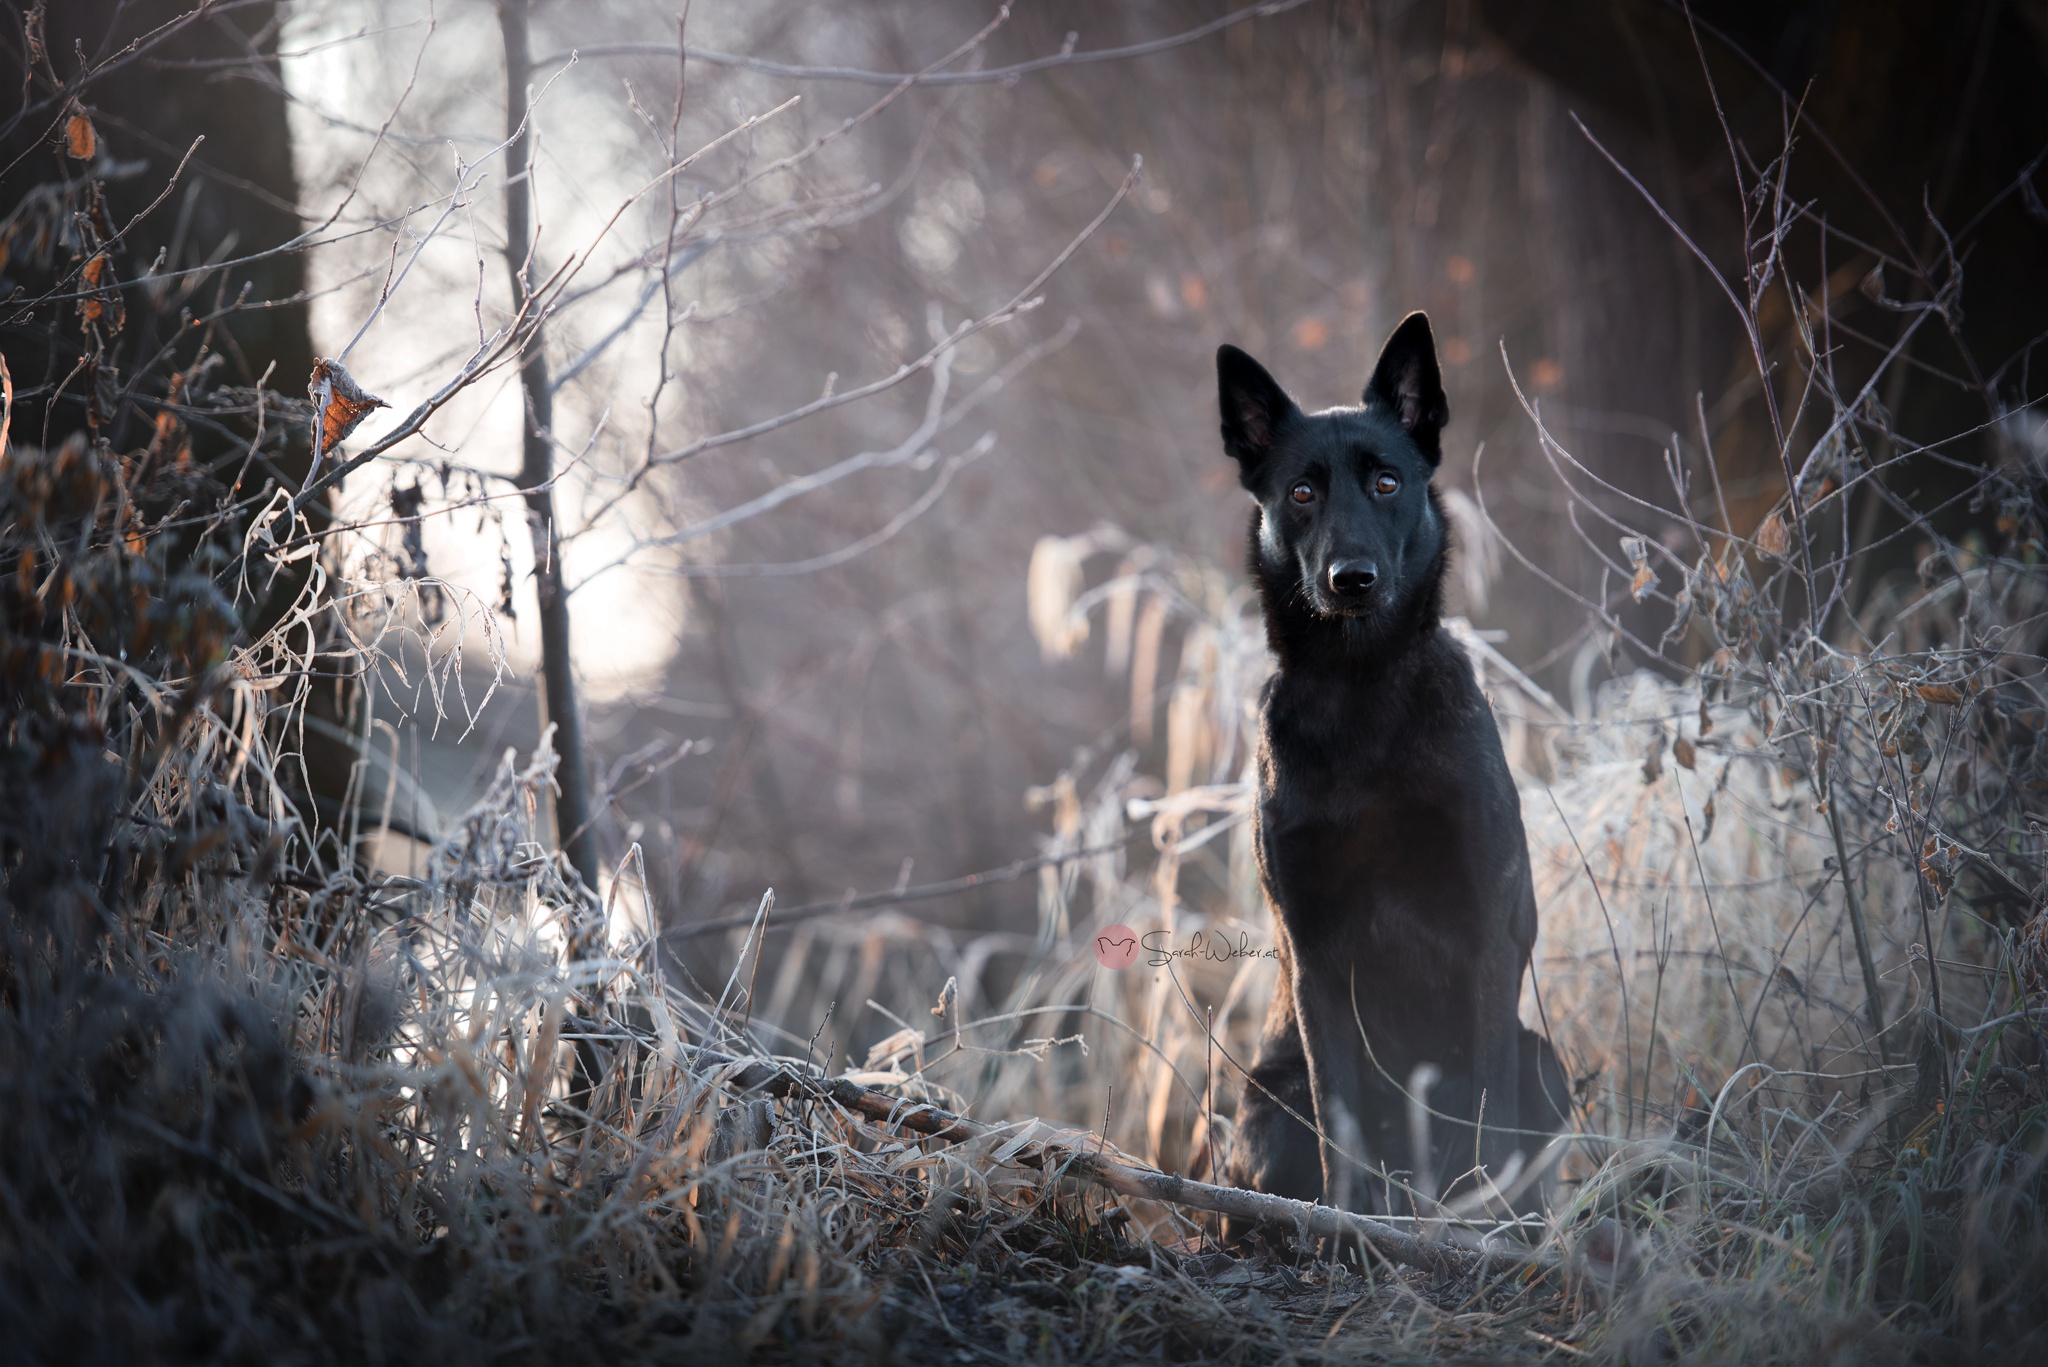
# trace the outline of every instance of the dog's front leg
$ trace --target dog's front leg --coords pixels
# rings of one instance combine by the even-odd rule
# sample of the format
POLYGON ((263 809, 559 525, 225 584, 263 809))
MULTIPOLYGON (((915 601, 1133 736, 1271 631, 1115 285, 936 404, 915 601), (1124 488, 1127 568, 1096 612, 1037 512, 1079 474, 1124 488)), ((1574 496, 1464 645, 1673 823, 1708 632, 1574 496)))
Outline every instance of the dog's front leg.
POLYGON ((1480 1126, 1478 1159, 1495 1181, 1504 1178, 1510 1158, 1520 1147, 1519 1064, 1519 986, 1521 957, 1506 936, 1495 936, 1475 967, 1473 1058, 1474 1114, 1480 1126))
POLYGON ((1310 962, 1297 962, 1294 983, 1297 1022, 1307 1060, 1324 1184, 1324 1200, 1340 1208, 1369 1211, 1374 1209, 1371 1180, 1377 1158, 1368 1151, 1364 1134, 1369 1119, 1361 1086, 1367 1062, 1349 980, 1339 980, 1337 968, 1351 965, 1350 955, 1332 954, 1310 962))

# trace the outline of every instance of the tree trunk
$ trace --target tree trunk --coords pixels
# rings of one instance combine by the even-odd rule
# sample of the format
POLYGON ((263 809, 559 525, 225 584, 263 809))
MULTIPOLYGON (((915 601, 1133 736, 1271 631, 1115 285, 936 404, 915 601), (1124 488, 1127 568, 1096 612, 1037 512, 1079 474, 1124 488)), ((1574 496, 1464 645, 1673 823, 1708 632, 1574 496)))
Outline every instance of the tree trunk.
MULTIPOLYGON (((519 482, 524 491, 535 549, 535 573, 542 643, 542 726, 555 726, 554 746, 559 758, 555 807, 558 842, 587 886, 594 892, 599 885, 580 718, 576 704, 569 615, 552 490, 552 397, 542 329, 531 331, 520 370, 524 409, 522 466, 519 482)), ((527 0, 500 0, 500 17, 506 57, 508 135, 506 189, 507 261, 515 313, 528 304, 533 233, 527 93, 531 69, 527 0)))

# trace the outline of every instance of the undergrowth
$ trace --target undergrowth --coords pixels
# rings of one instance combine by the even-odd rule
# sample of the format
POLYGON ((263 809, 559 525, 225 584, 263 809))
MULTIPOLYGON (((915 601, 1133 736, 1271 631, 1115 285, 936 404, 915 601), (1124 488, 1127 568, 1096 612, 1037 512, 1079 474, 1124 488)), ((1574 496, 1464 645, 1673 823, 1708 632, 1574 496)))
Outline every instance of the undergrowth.
MULTIPOLYGON (((1200 1216, 1117 1199, 1045 1171, 1051 1133, 1006 1129, 961 1145, 925 1140, 812 1095, 747 1095, 733 1078, 770 1054, 808 1076, 829 1065, 754 1015, 763 937, 751 931, 723 986, 685 981, 617 906, 644 894, 629 862, 601 893, 582 886, 537 831, 553 756, 506 757, 493 788, 410 877, 322 861, 281 780, 304 661, 282 627, 252 642, 206 569, 229 549, 144 531, 137 509, 164 496, 146 451, 119 456, 80 437, 53 451, 10 445, 0 470, 7 718, 0 1134, 0 1319, 34 1359, 500 1360, 715 1350, 758 1356, 1280 1359, 1380 1351, 1802 1361, 2024 1354, 2043 1325, 2041 998, 2048 976, 2031 812, 2041 723, 2032 675, 1992 644, 1881 656, 1803 645, 1806 689, 1700 692, 1641 674, 1603 691, 1597 716, 1573 720, 1472 639, 1507 725, 1549 719, 1551 741, 1518 749, 1546 900, 1546 943, 1601 950, 1540 957, 1534 994, 1579 1080, 1578 1136, 1537 1241, 1562 1253, 1553 1273, 1452 1278, 1333 1261, 1279 1238, 1245 1261, 1215 1247, 1200 1216), (1867 851, 1898 830, 1917 859, 1864 867, 1889 1045, 1875 1043, 1841 903, 1829 914, 1828 816, 1840 813, 1867 851), (1946 999, 1935 1008, 1914 888, 1945 923, 1946 999), (1829 742, 1828 811, 1787 729, 1829 742), (1993 919, 1967 889, 2024 887, 2027 915, 1993 919), (2017 812, 1998 845, 1987 811, 2017 812), (1679 956, 1719 935, 1714 958, 1679 956)), ((1201 818, 1241 840, 1242 792, 1229 782, 1152 798, 1123 761, 1090 800, 1050 790, 1058 838, 1079 850, 1150 814, 1164 857, 1138 878, 1094 855, 1094 905, 1049 868, 1039 974, 981 1018, 955 976, 928 1030, 907 1025, 852 1076, 1001 1122, 1109 1093, 1118 1144, 1173 1166, 1200 1162, 1194 1132, 1234 1095, 1183 995, 1199 969, 1113 977, 1092 967, 1087 938, 1108 919, 1203 914, 1174 904, 1177 868, 1198 858, 1201 818)), ((1930 586, 1982 640, 2032 619, 2037 581, 1990 556, 1930 586)), ((1222 690, 1213 650, 1184 682, 1236 715, 1256 673, 1222 690)), ((1240 764, 1243 742, 1210 735, 1208 769, 1240 764)), ((1246 1028, 1223 1022, 1213 1052, 1242 1049, 1246 1028)))

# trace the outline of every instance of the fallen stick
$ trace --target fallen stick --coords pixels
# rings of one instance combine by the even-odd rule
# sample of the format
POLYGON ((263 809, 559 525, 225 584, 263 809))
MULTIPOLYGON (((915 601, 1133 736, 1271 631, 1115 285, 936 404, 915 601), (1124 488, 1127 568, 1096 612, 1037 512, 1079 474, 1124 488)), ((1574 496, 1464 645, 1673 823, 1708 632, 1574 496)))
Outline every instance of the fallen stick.
MULTIPOLYGON (((1487 1260, 1541 1270, 1558 1266, 1554 1253, 1485 1242, 1476 1250, 1425 1238, 1363 1215, 1261 1192, 1204 1183, 1131 1164, 1080 1147, 1047 1142, 1037 1152, 1021 1151, 1008 1161, 1053 1169, 1126 1196, 1207 1211, 1250 1223, 1290 1228, 1307 1238, 1326 1238, 1358 1244, 1384 1260, 1453 1276, 1471 1273, 1487 1260)), ((841 1078, 827 1078, 756 1060, 744 1063, 725 1080, 732 1089, 827 1101, 864 1117, 947 1143, 993 1137, 1013 1128, 976 1121, 923 1102, 915 1102, 841 1078)), ((699 1062, 716 1067, 742 1062, 704 1048, 687 1047, 699 1062)))

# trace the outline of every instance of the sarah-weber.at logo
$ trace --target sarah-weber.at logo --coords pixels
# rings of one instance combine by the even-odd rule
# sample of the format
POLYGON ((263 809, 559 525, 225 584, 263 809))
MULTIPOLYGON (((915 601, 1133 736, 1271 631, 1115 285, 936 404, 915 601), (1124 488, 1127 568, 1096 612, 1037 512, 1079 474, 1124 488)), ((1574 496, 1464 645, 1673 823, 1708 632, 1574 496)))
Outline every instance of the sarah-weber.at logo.
POLYGON ((1177 959, 1191 958, 1219 962, 1251 958, 1277 958, 1277 949, 1251 947, 1248 934, 1240 932, 1235 941, 1224 935, 1214 935, 1199 930, 1191 933, 1185 947, 1173 947, 1169 932, 1158 929, 1141 936, 1128 925, 1116 924, 1103 928, 1095 937, 1094 948, 1097 959, 1104 967, 1116 970, 1127 968, 1138 959, 1141 943, 1150 966, 1162 967, 1177 959))

